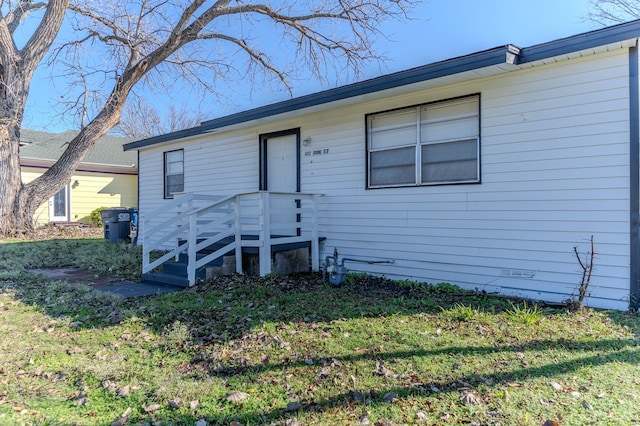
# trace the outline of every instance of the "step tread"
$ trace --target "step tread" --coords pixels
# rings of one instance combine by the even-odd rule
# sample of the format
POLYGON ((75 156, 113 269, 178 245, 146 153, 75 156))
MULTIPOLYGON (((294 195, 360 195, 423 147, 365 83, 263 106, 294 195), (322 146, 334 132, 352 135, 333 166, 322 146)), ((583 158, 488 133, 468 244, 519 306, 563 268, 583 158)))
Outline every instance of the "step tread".
POLYGON ((142 282, 156 283, 167 284, 182 287, 188 287, 188 280, 186 276, 181 276, 164 272, 154 272, 150 273, 146 273, 141 275, 142 282))

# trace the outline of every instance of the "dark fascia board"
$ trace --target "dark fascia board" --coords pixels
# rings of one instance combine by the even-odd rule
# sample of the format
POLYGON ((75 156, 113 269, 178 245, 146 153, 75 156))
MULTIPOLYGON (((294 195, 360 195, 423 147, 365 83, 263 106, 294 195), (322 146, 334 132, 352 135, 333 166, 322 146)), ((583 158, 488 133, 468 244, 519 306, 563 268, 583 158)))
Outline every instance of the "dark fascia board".
MULTIPOLYGON (((200 126, 124 144, 124 150, 131 150, 202 134, 225 127, 346 99, 469 71, 506 63, 507 54, 514 52, 514 45, 506 45, 491 49, 433 63, 343 86, 291 99, 202 122, 200 126)), ((640 20, 636 20, 520 49, 515 64, 523 64, 626 40, 640 36, 640 20)))
POLYGON ((522 49, 520 53, 519 60, 520 64, 533 62, 549 58, 598 47, 635 38, 640 36, 640 20, 635 20, 624 23, 599 29, 592 31, 536 45, 522 49))
POLYGON ((248 110, 203 122, 197 127, 182 130, 125 144, 123 149, 130 150, 197 135, 228 126, 298 110, 371 93, 468 71, 481 68, 504 63, 509 46, 502 46, 496 48, 434 63, 359 82, 291 99, 248 110))

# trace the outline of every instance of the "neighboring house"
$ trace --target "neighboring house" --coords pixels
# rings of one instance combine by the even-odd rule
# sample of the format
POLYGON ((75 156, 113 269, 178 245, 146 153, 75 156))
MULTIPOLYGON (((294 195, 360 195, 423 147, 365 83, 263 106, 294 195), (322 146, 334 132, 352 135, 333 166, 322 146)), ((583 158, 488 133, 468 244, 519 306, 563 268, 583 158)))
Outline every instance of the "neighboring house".
POLYGON ((149 240, 166 209, 176 205, 173 193, 228 195, 257 191, 297 191, 320 194, 317 209, 317 233, 326 239, 314 257, 322 261, 337 248, 340 256, 368 260, 393 260, 393 264, 345 263, 350 270, 369 272, 396 279, 454 283, 464 288, 559 302, 576 296, 582 271, 573 248, 584 254, 590 250, 589 239, 594 236, 596 254, 587 305, 617 309, 638 308, 640 294, 638 48, 640 20, 524 48, 508 45, 459 57, 207 121, 197 127, 126 144, 124 149, 140 151, 140 212, 146 222, 140 232, 149 240))
MULTIPOLYGON (((73 174, 68 184, 48 201, 38 208, 34 218, 38 225, 53 223, 90 223, 89 214, 98 207, 137 207, 137 156, 135 152, 124 152, 122 146, 127 140, 122 138, 106 136, 98 141, 73 174)), ((22 129, 21 136, 20 158, 23 182, 28 183, 44 173, 61 155, 67 144, 78 132, 72 131, 56 134, 22 129)))

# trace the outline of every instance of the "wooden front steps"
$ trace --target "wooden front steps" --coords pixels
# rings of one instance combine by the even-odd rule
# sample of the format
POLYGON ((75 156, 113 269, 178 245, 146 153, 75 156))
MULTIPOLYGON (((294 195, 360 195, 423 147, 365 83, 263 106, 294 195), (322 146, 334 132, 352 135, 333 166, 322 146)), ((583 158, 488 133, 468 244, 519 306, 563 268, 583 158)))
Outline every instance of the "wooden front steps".
MULTIPOLYGON (((272 245, 272 265, 274 273, 288 274, 287 273, 308 271, 310 267, 309 256, 310 242, 290 243, 272 245)), ((156 283, 184 287, 189 287, 187 267, 188 263, 188 255, 184 253, 179 255, 178 261, 163 263, 161 270, 142 274, 142 281, 148 283, 156 283)), ((235 272, 235 250, 208 263, 204 266, 196 270, 196 278, 200 281, 213 278, 218 275, 227 275, 235 272)), ((243 272, 252 275, 259 275, 259 247, 243 247, 243 272)), ((196 257, 200 259, 232 242, 234 237, 228 237, 198 252, 196 257)), ((258 236, 254 235, 243 235, 242 240, 257 240, 258 236)))

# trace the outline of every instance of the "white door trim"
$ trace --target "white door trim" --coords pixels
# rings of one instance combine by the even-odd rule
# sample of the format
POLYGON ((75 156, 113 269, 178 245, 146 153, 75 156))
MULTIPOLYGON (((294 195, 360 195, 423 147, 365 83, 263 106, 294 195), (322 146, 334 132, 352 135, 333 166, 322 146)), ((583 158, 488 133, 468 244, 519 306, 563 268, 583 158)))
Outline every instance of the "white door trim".
POLYGON ((57 193, 49 199, 49 222, 69 222, 71 213, 71 186, 68 184, 57 193))
POLYGON ((269 187, 269 184, 267 176, 269 175, 267 162, 268 154, 268 140, 270 139, 291 136, 295 136, 295 174, 296 178, 295 185, 292 185, 292 189, 295 188, 294 192, 300 192, 300 129, 296 128, 267 134, 263 134, 259 136, 260 148, 260 175, 259 190, 274 190, 274 188, 269 187))

